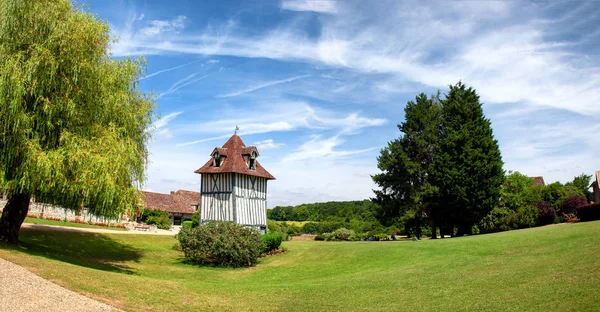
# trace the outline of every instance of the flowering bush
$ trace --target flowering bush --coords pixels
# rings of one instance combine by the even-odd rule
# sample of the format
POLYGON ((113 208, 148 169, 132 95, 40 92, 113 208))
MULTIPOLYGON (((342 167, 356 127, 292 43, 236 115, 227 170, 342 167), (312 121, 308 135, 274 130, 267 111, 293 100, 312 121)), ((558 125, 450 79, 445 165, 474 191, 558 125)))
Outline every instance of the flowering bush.
POLYGON ((261 253, 264 249, 264 244, 259 233, 256 230, 247 228, 232 222, 222 221, 213 221, 204 223, 194 228, 182 228, 177 236, 181 249, 184 253, 186 259, 192 263, 222 266, 239 267, 255 265, 261 253))

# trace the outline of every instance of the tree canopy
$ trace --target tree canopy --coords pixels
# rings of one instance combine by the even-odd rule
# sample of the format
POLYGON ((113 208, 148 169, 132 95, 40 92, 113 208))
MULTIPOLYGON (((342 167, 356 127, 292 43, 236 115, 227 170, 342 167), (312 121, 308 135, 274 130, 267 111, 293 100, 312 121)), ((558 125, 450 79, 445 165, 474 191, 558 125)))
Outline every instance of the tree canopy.
POLYGON ((137 197, 136 186, 146 178, 144 174, 147 160, 147 144, 154 105, 150 97, 139 90, 138 80, 145 67, 144 59, 112 59, 109 53, 110 38, 108 25, 93 15, 73 6, 68 0, 50 0, 38 1, 17 0, 0 2, 0 121, 0 184, 8 193, 9 201, 0 220, 0 239, 13 241, 17 239, 22 210, 15 209, 19 200, 22 205, 32 196, 39 200, 78 210, 84 205, 95 215, 114 216, 134 206, 137 197))
POLYGON ((431 211, 431 206, 435 204, 431 200, 435 190, 429 180, 429 171, 435 155, 438 151, 439 139, 438 129, 441 109, 439 94, 429 97, 421 92, 414 101, 409 101, 405 107, 405 120, 398 127, 402 135, 399 139, 389 142, 387 147, 382 150, 378 159, 378 167, 382 172, 371 177, 381 189, 375 191, 375 202, 381 206, 379 217, 387 224, 404 213, 411 212, 414 216, 417 235, 419 237, 420 221, 425 210, 431 211))

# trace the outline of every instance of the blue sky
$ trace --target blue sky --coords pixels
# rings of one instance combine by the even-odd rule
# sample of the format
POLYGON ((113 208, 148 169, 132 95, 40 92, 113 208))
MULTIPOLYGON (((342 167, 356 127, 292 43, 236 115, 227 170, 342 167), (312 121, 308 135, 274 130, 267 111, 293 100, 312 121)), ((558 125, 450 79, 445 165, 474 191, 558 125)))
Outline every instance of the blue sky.
POLYGON ((598 135, 600 128, 600 2, 442 1, 182 1, 124 1, 89 0, 80 2, 110 25, 112 35, 119 40, 110 47, 114 57, 137 57, 143 54, 148 61, 147 71, 141 82, 142 91, 155 93, 160 114, 155 123, 146 189, 159 192, 181 189, 198 190, 200 177, 192 172, 207 161, 213 148, 222 145, 238 125, 245 145, 257 145, 261 154, 259 160, 277 179, 269 184, 269 207, 321 201, 366 199, 372 196, 371 174, 377 173, 376 158, 381 148, 400 134, 396 126, 404 119, 403 106, 420 92, 433 93, 461 80, 478 91, 501 148, 506 170, 516 170, 531 176, 543 175, 547 182, 571 180, 575 175, 600 170, 598 135))

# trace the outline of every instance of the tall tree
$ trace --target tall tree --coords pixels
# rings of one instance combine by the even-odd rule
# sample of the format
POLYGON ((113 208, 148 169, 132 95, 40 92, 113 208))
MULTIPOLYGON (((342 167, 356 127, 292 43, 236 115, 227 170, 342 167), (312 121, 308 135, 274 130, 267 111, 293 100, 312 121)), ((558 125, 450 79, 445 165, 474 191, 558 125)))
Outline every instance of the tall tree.
POLYGON ((584 196, 585 196, 588 201, 593 201, 593 193, 589 190, 591 185, 592 175, 587 175, 583 173, 578 176, 575 176, 572 182, 570 182, 566 183, 566 186, 572 186, 578 190, 580 190, 584 196))
POLYGON ((36 200, 56 204, 79 211, 84 204, 91 213, 102 216, 115 216, 134 206, 137 199, 136 185, 143 180, 147 158, 147 145, 154 103, 138 89, 138 80, 145 63, 143 59, 112 59, 108 52, 110 39, 108 24, 74 6, 67 0, 14 0, 0 2, 0 117, 0 187, 7 191, 9 199, 0 219, 0 240, 17 244, 20 226, 24 220, 32 195, 36 200))
POLYGON ((460 81, 457 85, 451 86, 446 98, 442 100, 441 125, 440 130, 441 140, 440 149, 434 160, 431 173, 432 184, 438 188, 437 195, 439 201, 443 206, 438 207, 452 225, 458 227, 458 234, 466 234, 471 232, 471 227, 489 213, 498 202, 500 194, 500 188, 504 179, 503 163, 497 141, 494 139, 491 123, 484 115, 479 97, 473 88, 468 88, 460 81))
MULTIPOLYGON (((405 212, 411 212, 414 216, 417 237, 420 237, 421 222, 424 218, 424 214, 433 204, 431 199, 435 189, 429 182, 429 170, 438 148, 439 140, 438 130, 441 112, 439 94, 429 97, 422 93, 416 97, 416 101, 409 101, 405 107, 405 121, 398 126, 402 136, 398 139, 388 143, 387 147, 382 150, 378 160, 378 166, 382 173, 372 176, 373 180, 381 188, 375 191, 375 200, 382 208, 381 219, 392 220, 400 216, 405 212)), ((434 225, 433 232, 434 238, 436 231, 434 225)))

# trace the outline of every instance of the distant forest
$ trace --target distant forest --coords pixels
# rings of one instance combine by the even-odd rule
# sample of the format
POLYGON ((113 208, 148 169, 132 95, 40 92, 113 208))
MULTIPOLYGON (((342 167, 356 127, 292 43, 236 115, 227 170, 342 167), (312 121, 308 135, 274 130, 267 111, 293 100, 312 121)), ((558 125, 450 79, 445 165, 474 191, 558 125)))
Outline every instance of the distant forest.
POLYGON ((363 200, 361 201, 351 201, 331 202, 307 204, 303 204, 298 206, 278 206, 271 209, 267 210, 267 217, 272 220, 279 221, 312 221, 321 222, 325 221, 340 222, 348 222, 355 220, 378 223, 377 214, 380 209, 378 205, 369 200, 363 200))

